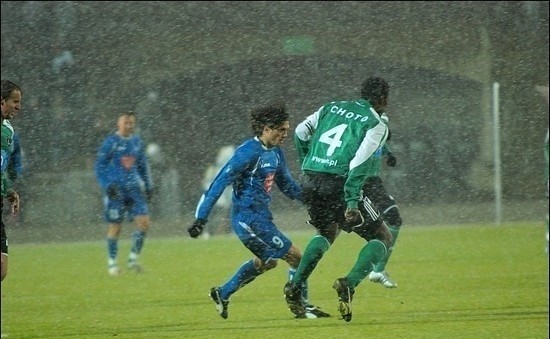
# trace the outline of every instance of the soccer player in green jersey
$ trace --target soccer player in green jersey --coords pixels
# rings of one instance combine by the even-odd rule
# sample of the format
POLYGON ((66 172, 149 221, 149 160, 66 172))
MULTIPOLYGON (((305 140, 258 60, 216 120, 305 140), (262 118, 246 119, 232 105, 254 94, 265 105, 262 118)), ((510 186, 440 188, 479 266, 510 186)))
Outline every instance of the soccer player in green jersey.
POLYGON ((342 230, 349 233, 353 232, 367 241, 350 272, 344 277, 336 279, 333 286, 338 296, 340 314, 345 321, 351 321, 352 315, 351 304, 355 288, 367 277, 374 267, 386 254, 392 243, 392 236, 375 205, 363 194, 362 189, 373 161, 373 154, 384 145, 389 133, 387 126, 381 119, 380 114, 385 111, 388 102, 389 86, 382 77, 370 77, 363 82, 361 89, 361 98, 353 101, 335 101, 324 105, 317 111, 309 116, 295 128, 295 141, 302 165, 302 197, 311 219, 309 223, 317 229, 317 233, 307 245, 299 266, 293 278, 284 287, 285 299, 290 310, 294 313, 305 312, 300 289, 302 282, 308 279, 320 260, 342 230))
MULTIPOLYGON (((12 189, 11 182, 8 177, 8 168, 9 160, 13 151, 13 146, 14 130, 11 124, 10 120, 15 117, 21 109, 22 92, 19 86, 8 80, 1 80, 1 197, 1 203, 3 211, 4 198, 6 199, 10 206, 12 214, 17 214, 19 210, 19 196, 16 191, 12 189)), ((8 268, 8 243, 4 223, 2 218, 1 225, 1 280, 3 281, 7 274, 8 268)))

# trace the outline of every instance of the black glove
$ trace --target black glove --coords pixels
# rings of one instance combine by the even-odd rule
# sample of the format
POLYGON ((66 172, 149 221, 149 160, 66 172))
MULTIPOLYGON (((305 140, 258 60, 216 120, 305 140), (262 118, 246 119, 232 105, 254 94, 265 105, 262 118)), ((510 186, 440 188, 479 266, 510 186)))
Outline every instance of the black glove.
POLYGON ((119 199, 121 195, 119 187, 115 184, 112 184, 108 186, 106 191, 107 195, 110 200, 115 200, 119 199))
POLYGON ((390 167, 395 167, 397 163, 396 157, 391 153, 388 153, 387 156, 386 160, 386 164, 390 167))
POLYGON ((355 208, 347 208, 345 212, 345 218, 346 228, 350 229, 362 225, 364 221, 364 219, 359 209, 355 208))
POLYGON ((198 219, 195 220, 191 227, 190 226, 187 230, 189 234, 192 238, 197 238, 202 232, 207 221, 207 220, 198 218, 200 219, 198 219))

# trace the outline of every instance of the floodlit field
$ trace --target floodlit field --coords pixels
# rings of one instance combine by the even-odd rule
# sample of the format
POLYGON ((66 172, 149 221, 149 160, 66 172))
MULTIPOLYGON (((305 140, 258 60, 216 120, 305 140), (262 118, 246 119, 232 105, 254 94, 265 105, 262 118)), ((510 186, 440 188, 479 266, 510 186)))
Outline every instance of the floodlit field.
MULTIPOLYGON (((10 272, 2 285, 2 336, 10 338, 325 338, 548 338, 548 256, 544 252, 544 226, 538 222, 500 225, 421 226, 404 227, 388 269, 399 285, 398 289, 389 290, 366 280, 357 288, 353 305, 353 320, 348 323, 338 319, 336 295, 331 286, 334 279, 344 275, 353 264, 362 243, 358 237, 343 233, 315 271, 310 281, 311 300, 334 316, 324 319, 294 319, 286 307, 282 291, 288 273, 284 262, 232 296, 228 320, 218 316, 208 294, 210 287, 224 282, 250 256, 234 236, 222 236, 204 240, 194 240, 187 237, 149 238, 141 259, 146 272, 139 275, 127 273, 119 277, 108 276, 106 268, 106 244, 102 241, 56 244, 23 244, 10 246, 10 272)), ((303 250, 312 232, 289 233, 303 250)), ((131 244, 125 239, 120 246, 121 256, 125 258, 131 244)))

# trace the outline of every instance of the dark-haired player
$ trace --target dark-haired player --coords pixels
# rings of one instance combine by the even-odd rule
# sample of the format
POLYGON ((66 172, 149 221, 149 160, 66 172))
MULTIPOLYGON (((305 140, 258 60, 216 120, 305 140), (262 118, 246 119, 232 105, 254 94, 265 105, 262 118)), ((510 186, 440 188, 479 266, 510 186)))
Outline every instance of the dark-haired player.
MULTIPOLYGON (((283 103, 273 103, 255 108, 250 115, 250 121, 254 136, 237 147, 234 154, 221 169, 208 189, 201 197, 196 208, 194 223, 188 229, 190 236, 196 238, 202 233, 209 216, 218 200, 228 185, 232 185, 233 192, 232 199, 231 222, 233 230, 243 244, 255 256, 242 264, 232 276, 224 284, 210 289, 210 295, 221 317, 225 319, 228 317, 228 306, 230 297, 241 288, 250 283, 263 273, 276 267, 280 258, 289 264, 289 276, 292 277, 302 258, 301 252, 284 233, 280 231, 274 223, 270 206, 273 186, 277 186, 281 192, 291 199, 301 200, 301 187, 292 177, 286 163, 284 155, 280 146, 287 138, 290 126, 288 114, 283 103)), ((304 305, 304 311, 295 315, 300 318, 314 318, 330 316, 307 302, 306 281, 302 281, 300 299, 304 305)))

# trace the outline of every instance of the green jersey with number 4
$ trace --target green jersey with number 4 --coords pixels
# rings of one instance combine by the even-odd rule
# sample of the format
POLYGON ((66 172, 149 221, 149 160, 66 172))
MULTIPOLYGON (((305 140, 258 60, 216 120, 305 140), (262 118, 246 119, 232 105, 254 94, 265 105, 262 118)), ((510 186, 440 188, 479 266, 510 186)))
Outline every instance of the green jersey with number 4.
POLYGON ((298 151, 303 170, 345 176, 346 180, 344 191, 345 200, 349 208, 356 208, 361 197, 361 188, 372 164, 370 158, 385 142, 388 135, 388 128, 381 120, 380 116, 366 99, 352 101, 336 101, 325 105, 307 118, 297 126, 294 140, 298 151))

